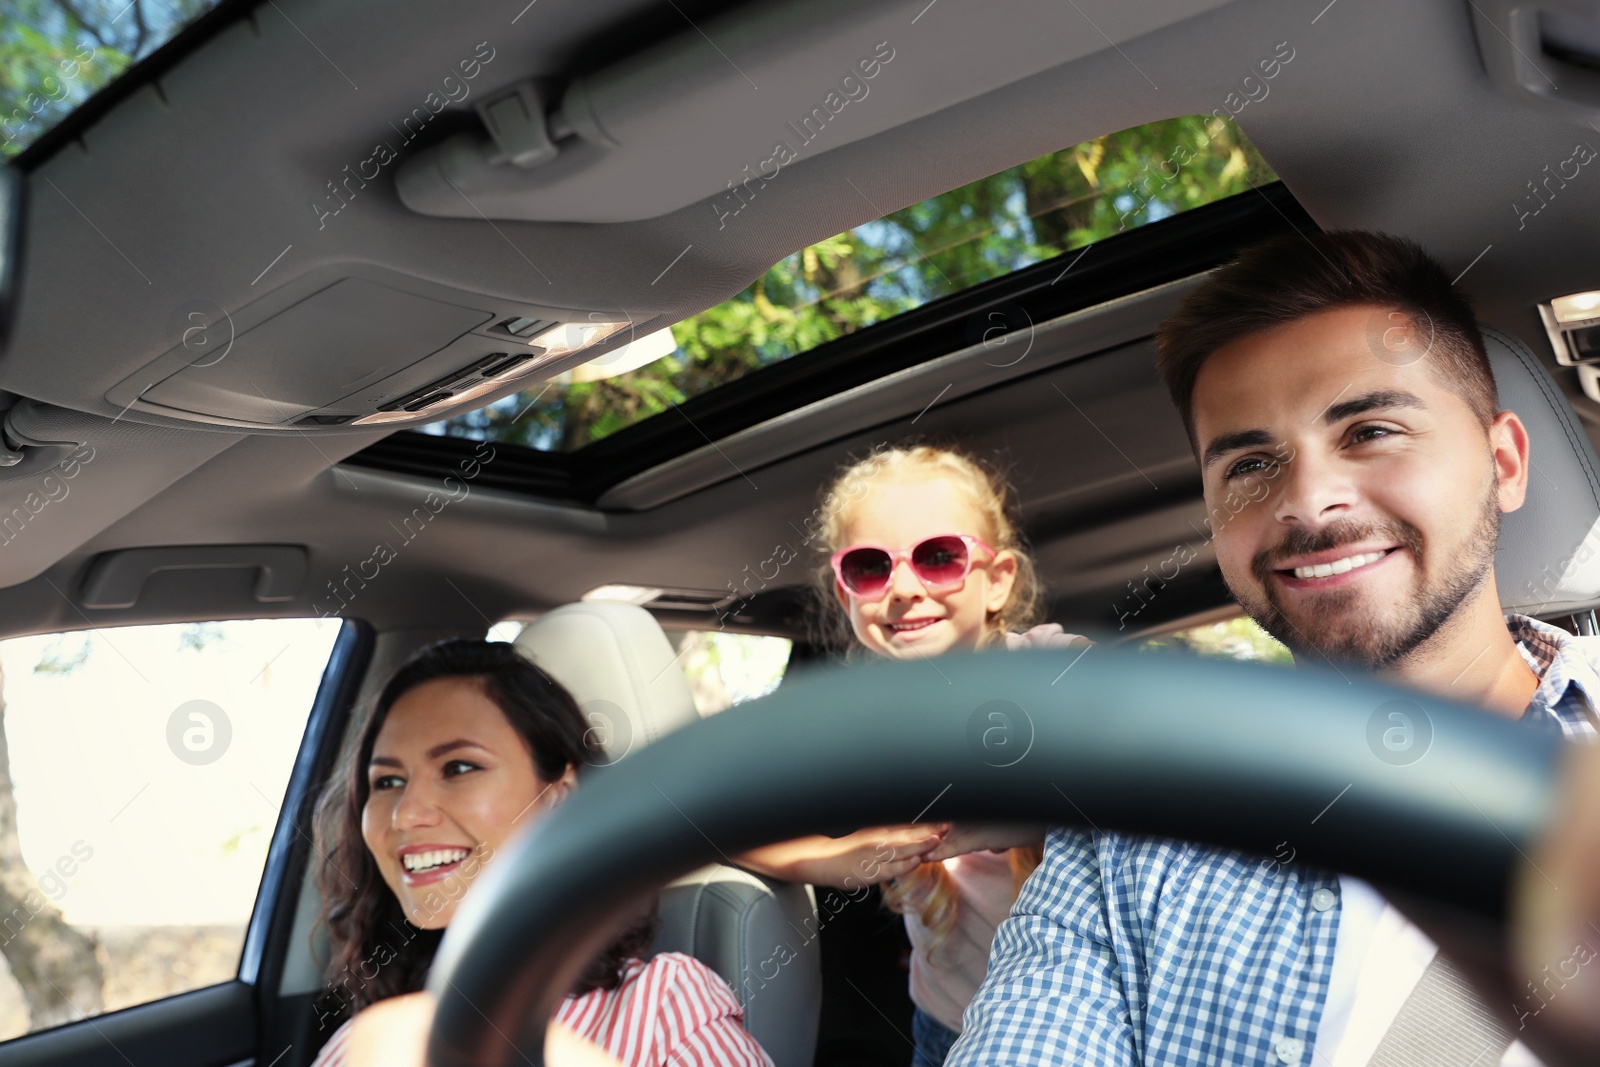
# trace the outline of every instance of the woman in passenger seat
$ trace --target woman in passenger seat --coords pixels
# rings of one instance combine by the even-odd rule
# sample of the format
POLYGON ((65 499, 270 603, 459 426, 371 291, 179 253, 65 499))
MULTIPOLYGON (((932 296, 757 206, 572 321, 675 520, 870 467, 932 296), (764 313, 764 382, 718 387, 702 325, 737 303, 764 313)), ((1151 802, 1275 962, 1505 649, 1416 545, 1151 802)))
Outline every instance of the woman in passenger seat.
MULTIPOLYGON (((318 1029, 344 1019, 323 1048, 313 1067, 354 1067, 350 1017, 379 1001, 389 1001, 378 1015, 398 1031, 426 1033, 427 999, 404 996, 421 990, 438 945, 460 899, 482 868, 518 828, 541 818, 576 789, 581 769, 606 762, 571 695, 508 644, 456 639, 425 648, 402 665, 381 693, 350 758, 323 797, 318 811, 318 882, 332 951, 318 1029)), ((647 957, 655 922, 654 906, 591 963, 555 1014, 554 1021, 628 1065, 771 1067, 771 1061, 742 1025, 742 1012, 730 988, 707 966, 680 952, 647 957)))
MULTIPOLYGON (((823 610, 835 635, 867 652, 889 658, 914 660, 959 650, 1061 646, 1087 642, 1050 623, 1017 633, 1035 620, 1040 597, 1034 567, 1023 546, 1004 480, 970 456, 950 448, 917 445, 884 448, 842 470, 827 488, 819 514, 830 561, 818 576, 823 610)), ((840 838, 813 836, 753 850, 737 858, 742 865, 770 877, 843 889, 883 882, 885 903, 903 913, 913 949, 910 977, 916 1067, 939 1067, 958 1035, 963 1012, 984 977, 993 936, 1027 876, 1040 862, 1044 829, 927 825, 869 828, 840 838)))

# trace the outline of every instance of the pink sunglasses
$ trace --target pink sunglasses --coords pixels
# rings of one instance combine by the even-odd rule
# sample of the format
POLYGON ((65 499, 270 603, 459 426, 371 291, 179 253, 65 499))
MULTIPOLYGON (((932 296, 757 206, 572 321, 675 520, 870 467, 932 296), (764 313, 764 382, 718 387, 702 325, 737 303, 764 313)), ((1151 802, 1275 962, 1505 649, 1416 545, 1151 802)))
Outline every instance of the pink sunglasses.
POLYGON ((908 561, 914 574, 927 588, 944 588, 961 584, 972 568, 972 548, 983 548, 992 557, 997 555, 994 549, 978 538, 962 534, 947 534, 929 537, 909 549, 892 549, 886 546, 867 544, 851 546, 831 556, 832 568, 841 587, 850 595, 862 600, 874 600, 882 598, 889 588, 894 570, 901 560, 908 561))

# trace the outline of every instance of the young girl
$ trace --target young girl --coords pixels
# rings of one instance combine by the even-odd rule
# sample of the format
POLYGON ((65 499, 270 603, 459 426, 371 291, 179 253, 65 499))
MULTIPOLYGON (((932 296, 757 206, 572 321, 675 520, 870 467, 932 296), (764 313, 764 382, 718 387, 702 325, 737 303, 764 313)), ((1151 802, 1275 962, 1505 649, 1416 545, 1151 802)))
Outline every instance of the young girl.
MULTIPOLYGON (((1002 480, 970 457, 952 449, 920 445, 885 448, 839 472, 827 490, 820 513, 830 563, 820 576, 832 633, 884 658, 919 659, 955 650, 1071 644, 1077 640, 1053 624, 1017 634, 1035 620, 1040 596, 1033 566, 1023 547, 1002 480)), ((985 975, 991 943, 1026 877, 1040 861, 1043 830, 929 826, 871 828, 839 838, 816 836, 757 849, 740 856, 740 863, 771 877, 848 889, 881 881, 888 906, 904 913, 913 950, 910 979, 917 1067, 939 1067, 960 1030, 962 1013, 985 975), (1001 842, 1018 846, 988 851, 1001 842)))
MULTIPOLYGON (((419 1064, 432 1004, 420 991, 444 931, 478 873, 519 827, 543 817, 579 785, 579 768, 600 762, 597 740, 571 695, 508 644, 457 639, 430 646, 409 659, 385 686, 351 756, 319 806, 318 850, 325 862, 318 872, 332 954, 319 1028, 344 1019, 317 1056, 314 1067, 419 1064), (382 1037, 391 1032, 381 1055, 363 1035, 382 1037)), ((584 1039, 632 1067, 771 1067, 771 1061, 741 1024, 742 1012, 732 990, 707 966, 680 952, 648 957, 655 917, 653 908, 594 959, 553 1016, 551 1052, 568 1042, 552 1065, 596 1062, 584 1039)))

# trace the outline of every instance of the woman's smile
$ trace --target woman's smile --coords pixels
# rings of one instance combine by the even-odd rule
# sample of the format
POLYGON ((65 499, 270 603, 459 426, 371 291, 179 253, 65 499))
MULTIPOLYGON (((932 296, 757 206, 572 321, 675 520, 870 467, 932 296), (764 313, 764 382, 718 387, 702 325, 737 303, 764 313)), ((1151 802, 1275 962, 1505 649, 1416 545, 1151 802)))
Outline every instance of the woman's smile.
POLYGON ((463 846, 431 844, 407 845, 398 850, 397 855, 402 867, 402 877, 406 885, 414 887, 431 884, 442 879, 459 868, 472 850, 463 846))

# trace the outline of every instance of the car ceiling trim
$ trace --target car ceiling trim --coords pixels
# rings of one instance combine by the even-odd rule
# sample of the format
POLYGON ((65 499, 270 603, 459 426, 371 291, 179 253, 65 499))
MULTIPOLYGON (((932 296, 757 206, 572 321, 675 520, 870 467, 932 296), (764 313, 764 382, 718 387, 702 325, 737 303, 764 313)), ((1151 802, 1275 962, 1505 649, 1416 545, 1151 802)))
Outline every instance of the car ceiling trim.
POLYGON ((998 364, 1018 342, 1012 332, 1005 347, 982 342, 855 387, 791 411, 670 460, 618 483, 599 497, 596 505, 605 510, 646 510, 734 477, 729 469, 750 470, 823 444, 866 426, 886 424, 1044 370, 1080 360, 1149 337, 1149 323, 1168 315, 1201 278, 1197 276, 1170 282, 1056 318, 1032 328, 1027 344, 1039 354, 1026 349, 1022 358, 998 364))
MULTIPOLYGON (((535 525, 542 529, 567 531, 582 534, 605 534, 610 526, 605 515, 589 507, 538 500, 521 493, 479 486, 458 472, 447 473, 443 478, 425 478, 373 468, 340 464, 335 478, 331 468, 326 480, 336 492, 368 499, 391 499, 407 507, 437 514, 444 506, 435 511, 425 505, 425 497, 436 496, 448 503, 465 500, 468 495, 479 498, 474 515, 492 520, 497 513, 512 522, 535 525)), ((485 468, 494 460, 486 460, 485 468)))

